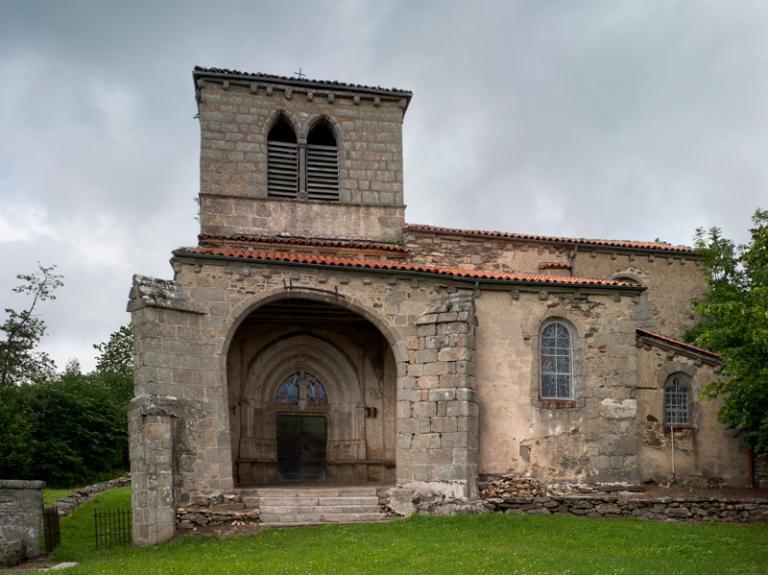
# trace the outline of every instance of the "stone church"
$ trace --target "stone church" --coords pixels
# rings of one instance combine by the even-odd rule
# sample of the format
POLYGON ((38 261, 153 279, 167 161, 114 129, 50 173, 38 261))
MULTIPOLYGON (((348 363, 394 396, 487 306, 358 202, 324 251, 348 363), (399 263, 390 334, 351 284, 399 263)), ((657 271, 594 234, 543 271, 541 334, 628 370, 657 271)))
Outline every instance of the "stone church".
POLYGON ((198 67, 193 74, 201 131, 198 243, 172 252, 173 281, 136 276, 128 304, 135 333, 135 393, 129 416, 135 542, 147 544, 173 536, 180 506, 265 485, 372 485, 390 509, 406 515, 413 499, 431 493, 461 502, 478 497, 478 479, 501 474, 529 476, 551 484, 583 484, 608 488, 638 488, 648 482, 743 486, 747 481, 747 455, 736 437, 716 422, 717 403, 700 400, 701 389, 718 376, 718 356, 679 340, 694 319, 688 302, 707 289, 701 260, 692 248, 661 243, 558 237, 408 224, 405 215, 401 127, 412 96, 410 91, 198 67))

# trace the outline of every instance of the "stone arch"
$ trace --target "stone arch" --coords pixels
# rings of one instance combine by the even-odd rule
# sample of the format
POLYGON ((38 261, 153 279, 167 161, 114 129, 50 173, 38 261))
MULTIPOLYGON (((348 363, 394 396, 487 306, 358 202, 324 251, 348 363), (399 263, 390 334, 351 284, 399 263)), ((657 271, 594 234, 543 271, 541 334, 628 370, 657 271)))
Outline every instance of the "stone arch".
POLYGON ((264 124, 263 141, 266 142, 269 134, 273 127, 282 119, 292 128, 298 142, 302 142, 302 133, 299 124, 286 109, 274 109, 268 116, 264 124))
MULTIPOLYGON (((220 339, 219 353, 229 399, 227 414, 231 440, 233 483, 244 485, 272 481, 279 477, 277 417, 296 415, 322 416, 326 419, 328 479, 363 480, 379 472, 371 469, 390 469, 393 475, 396 449, 395 434, 395 409, 400 381, 406 370, 402 364, 409 359, 397 329, 362 303, 335 293, 312 289, 296 289, 276 288, 241 303, 230 312, 228 332, 220 339), (366 321, 350 324, 358 327, 336 330, 302 325, 301 318, 282 327, 259 330, 256 323, 239 332, 249 317, 258 322, 260 308, 291 299, 319 302, 348 310, 366 321), (274 401, 275 392, 283 379, 298 371, 307 371, 317 378, 325 388, 329 399, 328 404, 285 405, 274 401), (375 374, 375 360, 385 348, 386 377, 375 374), (366 335, 363 340, 354 340, 355 329, 366 335), (382 437, 371 444, 372 437, 382 437)), ((265 318, 274 318, 274 311, 267 311, 265 318)))
POLYGON ((245 320, 259 308, 269 303, 282 299, 307 299, 330 304, 345 308, 361 316, 374 325, 387 341, 398 364, 403 364, 409 362, 409 355, 404 339, 395 326, 391 324, 382 316, 363 302, 349 295, 315 289, 290 288, 275 288, 270 290, 266 290, 259 295, 245 300, 233 308, 228 320, 229 327, 224 338, 220 340, 221 347, 216 350, 220 358, 220 367, 226 371, 226 354, 229 349, 235 334, 245 320))
POLYGON ((361 396, 357 381, 358 375, 354 366, 344 352, 332 344, 316 336, 303 334, 278 339, 266 345, 249 364, 244 388, 240 391, 242 399, 251 399, 249 391, 258 393, 253 399, 261 403, 270 402, 281 382, 291 373, 297 370, 306 369, 320 378, 333 400, 345 403, 360 403, 361 396))
POLYGON ((340 124, 332 117, 326 114, 318 114, 310 119, 305 125, 305 129, 304 131, 305 137, 308 137, 311 131, 317 126, 322 123, 326 123, 330 128, 336 141, 337 146, 341 151, 342 132, 340 124))

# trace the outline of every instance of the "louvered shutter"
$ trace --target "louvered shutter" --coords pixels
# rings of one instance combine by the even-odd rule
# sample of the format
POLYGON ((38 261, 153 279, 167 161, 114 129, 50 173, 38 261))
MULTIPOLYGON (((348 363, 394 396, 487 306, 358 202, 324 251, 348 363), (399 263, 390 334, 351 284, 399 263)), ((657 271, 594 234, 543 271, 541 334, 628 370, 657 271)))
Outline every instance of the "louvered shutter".
POLYGON ((339 200, 339 193, 338 150, 336 146, 331 146, 315 144, 308 144, 306 148, 306 186, 308 199, 321 200, 339 200))
POLYGON ((298 194, 298 149, 296 144, 277 141, 268 141, 268 196, 273 197, 296 198, 298 194))

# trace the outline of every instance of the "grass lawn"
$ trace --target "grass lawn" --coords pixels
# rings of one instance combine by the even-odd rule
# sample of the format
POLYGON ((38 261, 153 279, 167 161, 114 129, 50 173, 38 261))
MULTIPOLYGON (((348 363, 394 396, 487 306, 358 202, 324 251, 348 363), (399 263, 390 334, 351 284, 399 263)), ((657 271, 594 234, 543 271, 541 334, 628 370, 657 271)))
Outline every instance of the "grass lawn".
POLYGON ((129 487, 105 492, 62 521, 62 545, 54 554, 55 559, 80 561, 82 566, 67 573, 174 574, 253 574, 392 573, 615 574, 768 574, 768 525, 700 524, 673 524, 639 520, 584 518, 569 516, 484 515, 447 518, 419 517, 379 524, 270 529, 259 534, 223 540, 192 536, 149 548, 127 548, 93 552, 92 511, 95 507, 111 507, 129 503, 129 487))

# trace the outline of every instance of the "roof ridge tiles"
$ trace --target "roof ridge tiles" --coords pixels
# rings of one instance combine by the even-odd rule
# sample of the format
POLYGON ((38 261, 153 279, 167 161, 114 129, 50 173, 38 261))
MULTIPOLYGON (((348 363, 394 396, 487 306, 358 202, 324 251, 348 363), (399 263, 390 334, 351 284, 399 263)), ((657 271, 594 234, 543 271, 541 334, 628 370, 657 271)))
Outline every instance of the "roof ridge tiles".
POLYGON ((714 358, 720 359, 720 354, 710 350, 696 346, 686 342, 667 336, 641 328, 637 328, 636 333, 642 337, 647 337, 659 340, 678 347, 686 349, 693 352, 713 357, 714 358))
POLYGON ((270 243, 303 246, 330 247, 336 247, 356 249, 362 249, 408 253, 407 249, 401 245, 373 242, 358 240, 330 239, 278 236, 255 236, 243 234, 231 235, 207 234, 198 234, 199 243, 210 241, 235 242, 266 244, 270 243))
POLYGON ((436 226, 420 224, 410 224, 406 223, 403 229, 418 232, 442 233, 456 235, 526 240, 544 242, 595 246, 671 252, 692 255, 696 255, 696 249, 689 246, 675 245, 657 242, 645 242, 629 240, 617 240, 590 238, 574 238, 562 236, 551 236, 489 230, 477 230, 436 226))
POLYGON ((411 91, 393 87, 389 88, 352 83, 316 79, 300 78, 256 72, 246 72, 234 69, 214 67, 206 67, 198 65, 194 67, 193 74, 209 74, 231 76, 238 76, 252 79, 285 83, 289 83, 293 85, 303 85, 321 87, 333 89, 390 93, 394 96, 399 96, 412 97, 411 91))
POLYGON ((473 280, 491 280, 538 284, 594 287, 644 289, 643 285, 624 281, 525 273, 517 273, 477 270, 390 260, 373 260, 326 255, 295 253, 237 248, 200 246, 180 248, 174 251, 174 255, 197 255, 228 258, 330 266, 334 267, 424 273, 473 280))

